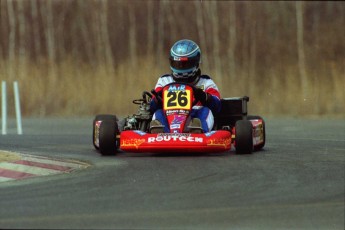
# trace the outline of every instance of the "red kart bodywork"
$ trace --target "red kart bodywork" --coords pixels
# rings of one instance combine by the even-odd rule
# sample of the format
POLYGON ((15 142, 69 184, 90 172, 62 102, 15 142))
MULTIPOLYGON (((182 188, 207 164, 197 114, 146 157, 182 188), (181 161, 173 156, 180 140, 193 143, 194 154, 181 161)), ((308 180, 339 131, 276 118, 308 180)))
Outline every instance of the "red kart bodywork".
POLYGON ((227 131, 222 131, 222 130, 199 134, 183 133, 165 133, 153 134, 147 133, 140 131, 134 131, 130 130, 121 132, 120 139, 120 149, 124 151, 133 152, 198 152, 202 153, 213 152, 219 152, 228 151, 231 147, 231 133, 227 131))
POLYGON ((170 133, 163 133, 153 134, 135 130, 130 130, 121 132, 120 139, 120 149, 124 151, 135 152, 220 152, 229 150, 231 146, 231 134, 226 131, 215 131, 197 134, 184 132, 187 119, 193 107, 197 102, 193 95, 193 88, 189 85, 173 83, 166 86, 162 89, 163 111, 164 111, 169 125, 170 133))
POLYGON ((118 151, 142 153, 148 152, 161 153, 188 153, 192 152, 201 153, 216 153, 229 151, 233 145, 237 154, 245 154, 262 149, 264 147, 266 139, 265 134, 265 123, 262 117, 254 115, 247 115, 247 103, 250 97, 228 98, 221 99, 221 110, 215 117, 215 124, 212 131, 204 133, 200 133, 201 127, 189 121, 192 108, 199 103, 194 97, 194 87, 187 84, 172 83, 164 87, 160 98, 158 93, 154 94, 158 99, 162 99, 162 108, 165 114, 168 127, 160 125, 150 127, 149 123, 153 118, 149 110, 149 105, 150 101, 155 99, 153 96, 144 90, 143 99, 134 100, 133 103, 140 105, 138 112, 139 113, 126 117, 120 130, 117 116, 108 114, 102 115, 97 115, 93 124, 93 145, 103 155, 109 155, 114 154, 118 151), (170 132, 164 133, 162 127, 169 128, 170 132))

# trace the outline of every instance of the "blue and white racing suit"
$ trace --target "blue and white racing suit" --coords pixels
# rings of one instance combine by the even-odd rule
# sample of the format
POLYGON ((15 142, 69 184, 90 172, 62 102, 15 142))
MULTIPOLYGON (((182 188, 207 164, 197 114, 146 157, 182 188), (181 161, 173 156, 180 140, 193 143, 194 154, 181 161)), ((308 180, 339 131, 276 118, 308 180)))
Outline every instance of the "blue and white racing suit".
MULTIPOLYGON (((193 85, 197 88, 201 88, 211 97, 205 105, 203 105, 199 102, 193 107, 187 123, 193 118, 199 118, 201 122, 203 131, 205 133, 211 131, 213 127, 214 123, 214 118, 213 113, 218 113, 221 107, 220 94, 218 88, 214 82, 209 76, 205 75, 201 75, 198 81, 193 85)), ((164 132, 169 133, 170 129, 166 118, 164 113, 162 109, 162 105, 157 103, 157 101, 153 99, 150 104, 150 110, 154 113, 152 119, 160 121, 164 126, 164 132)), ((157 82, 155 89, 156 92, 160 92, 163 88, 167 84, 175 82, 171 75, 167 74, 160 77, 157 82)))

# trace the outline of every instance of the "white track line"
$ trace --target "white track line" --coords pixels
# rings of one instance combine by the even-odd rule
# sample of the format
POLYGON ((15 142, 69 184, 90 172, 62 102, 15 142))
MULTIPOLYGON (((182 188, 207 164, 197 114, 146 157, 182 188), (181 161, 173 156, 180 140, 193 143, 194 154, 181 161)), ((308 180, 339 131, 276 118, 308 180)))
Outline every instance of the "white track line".
POLYGON ((21 172, 38 175, 48 175, 60 173, 63 171, 57 170, 49 169, 38 167, 19 164, 13 163, 4 162, 0 163, 0 168, 3 169, 11 170, 21 172))
POLYGON ((62 166, 73 168, 83 168, 88 166, 87 164, 80 162, 77 163, 60 160, 54 159, 50 159, 42 157, 27 155, 21 155, 21 159, 23 160, 32 161, 40 163, 50 164, 62 166))
POLYGON ((0 183, 3 182, 17 180, 13 178, 2 177, 0 175, 0 183))

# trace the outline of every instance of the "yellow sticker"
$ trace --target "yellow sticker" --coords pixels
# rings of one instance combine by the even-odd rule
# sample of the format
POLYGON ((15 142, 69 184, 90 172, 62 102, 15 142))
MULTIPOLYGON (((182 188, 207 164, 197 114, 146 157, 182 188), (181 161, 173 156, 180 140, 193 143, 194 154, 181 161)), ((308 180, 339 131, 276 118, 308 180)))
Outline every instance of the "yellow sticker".
POLYGON ((180 90, 173 91, 165 90, 164 93, 163 97, 164 105, 164 110, 182 109, 187 110, 191 109, 191 91, 188 89, 182 91, 180 90))

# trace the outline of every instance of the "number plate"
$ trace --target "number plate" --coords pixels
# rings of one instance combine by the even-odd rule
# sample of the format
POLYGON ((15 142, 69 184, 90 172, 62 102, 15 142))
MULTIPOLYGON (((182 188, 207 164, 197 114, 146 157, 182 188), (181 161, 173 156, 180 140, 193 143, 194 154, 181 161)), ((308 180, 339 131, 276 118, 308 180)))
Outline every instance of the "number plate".
POLYGON ((164 110, 173 110, 177 109, 190 110, 191 108, 191 94, 192 96, 191 90, 187 88, 188 89, 182 90, 170 90, 168 89, 163 92, 164 110))

